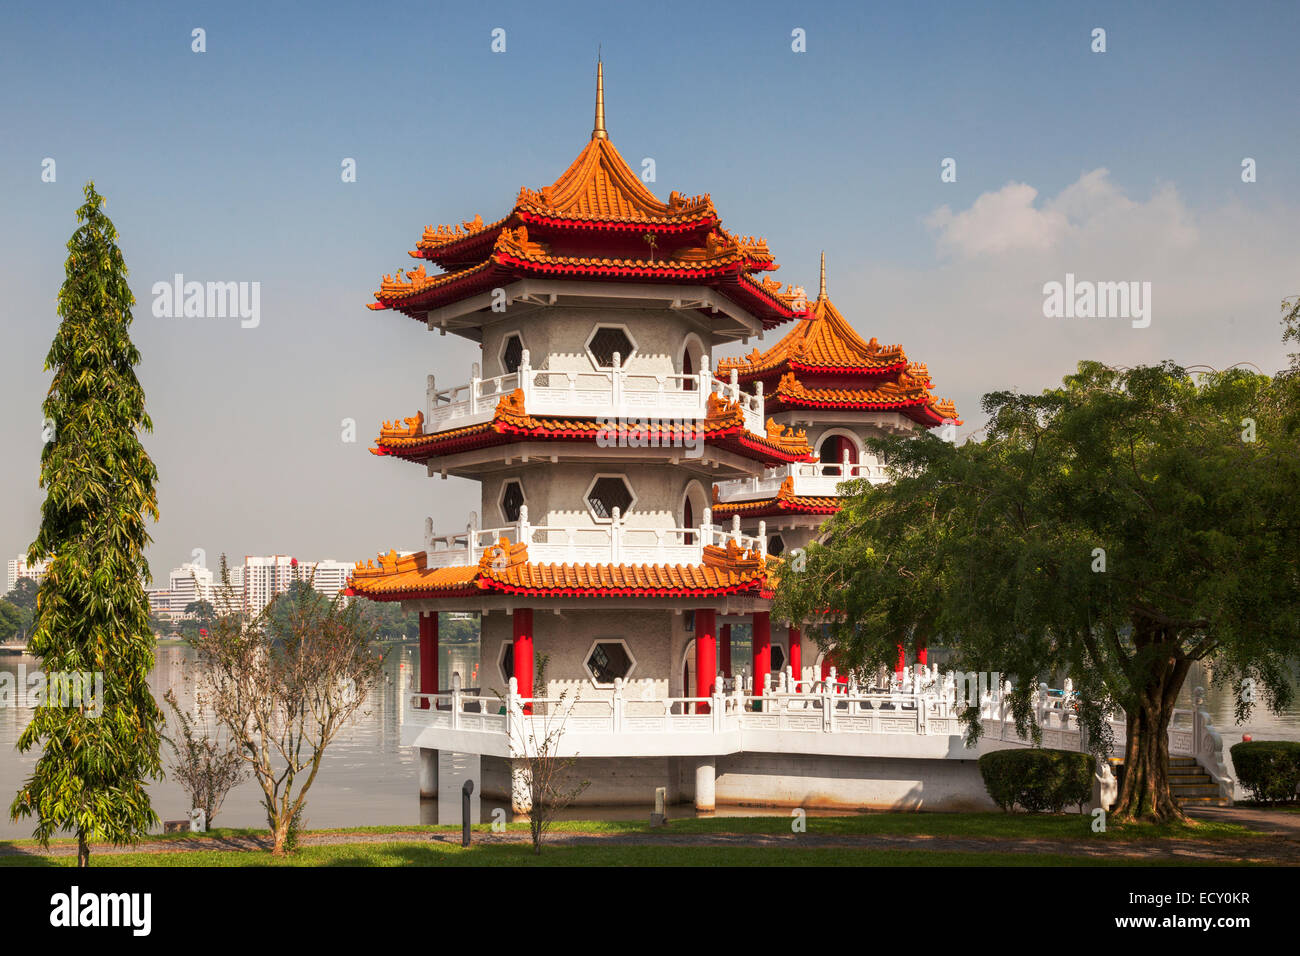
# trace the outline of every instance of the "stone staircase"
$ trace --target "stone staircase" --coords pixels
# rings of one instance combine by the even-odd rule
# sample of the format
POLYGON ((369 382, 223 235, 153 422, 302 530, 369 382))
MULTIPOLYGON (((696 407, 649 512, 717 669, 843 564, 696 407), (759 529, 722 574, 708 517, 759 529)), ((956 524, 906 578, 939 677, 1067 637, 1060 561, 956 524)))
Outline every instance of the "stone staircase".
MULTIPOLYGON (((1171 756, 1169 760, 1169 774, 1171 790, 1176 801, 1182 806, 1206 805, 1213 806, 1230 806, 1232 801, 1220 796, 1218 788, 1210 776, 1193 757, 1171 756)), ((1112 770, 1118 780, 1123 771, 1123 758, 1111 758, 1112 770)))

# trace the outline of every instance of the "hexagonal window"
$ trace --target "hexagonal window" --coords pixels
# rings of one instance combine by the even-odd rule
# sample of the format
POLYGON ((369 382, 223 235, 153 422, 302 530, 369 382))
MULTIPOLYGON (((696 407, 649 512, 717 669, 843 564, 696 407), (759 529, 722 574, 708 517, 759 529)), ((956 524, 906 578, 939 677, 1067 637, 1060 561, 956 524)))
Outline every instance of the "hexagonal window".
POLYGON ((498 658, 498 667, 508 685, 509 680, 515 676, 514 663, 513 642, 507 642, 502 645, 498 658))
POLYGON ((585 665, 594 682, 598 685, 612 685, 616 679, 627 679, 635 667, 635 662, 625 642, 621 640, 599 641, 594 644, 585 661, 585 665))
POLYGON ((614 364, 614 353, 619 354, 620 364, 625 366, 635 347, 624 328, 615 326, 598 326, 587 343, 587 349, 598 368, 611 368, 614 364))
POLYGON ((786 660, 784 648, 778 644, 774 643, 770 645, 770 664, 772 673, 777 673, 784 669, 786 660))
POLYGON ((501 511, 506 520, 510 522, 518 522, 525 499, 522 484, 517 480, 510 480, 504 483, 501 500, 501 511))
POLYGON ((624 477, 615 475, 598 475, 587 491, 586 499, 590 509, 598 520, 608 520, 612 518, 614 509, 618 508, 621 516, 625 516, 636 499, 624 477))
POLYGON ((512 374, 518 371, 522 362, 523 349, 521 336, 513 333, 506 337, 501 354, 501 362, 506 374, 512 374))
POLYGON ((781 556, 785 549, 785 543, 780 535, 773 535, 769 537, 767 548, 767 553, 772 556, 777 557, 781 556))

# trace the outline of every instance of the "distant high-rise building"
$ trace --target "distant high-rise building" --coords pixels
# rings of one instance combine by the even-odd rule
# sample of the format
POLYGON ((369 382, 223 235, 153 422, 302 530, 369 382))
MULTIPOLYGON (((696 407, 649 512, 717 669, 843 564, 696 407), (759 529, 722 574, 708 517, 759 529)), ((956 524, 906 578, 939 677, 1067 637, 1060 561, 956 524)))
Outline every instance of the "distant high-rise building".
POLYGON ((287 555, 245 556, 243 574, 244 611, 253 616, 260 614, 277 595, 287 592, 295 580, 301 580, 297 559, 287 555))
POLYGON ((187 608, 191 603, 201 601, 213 603, 213 571, 201 565, 187 563, 170 571, 170 609, 174 617, 185 614, 187 608))
POLYGON ((28 564, 25 556, 21 554, 7 562, 7 580, 6 593, 14 588, 20 579, 30 579, 39 584, 44 578, 49 566, 49 559, 43 560, 33 565, 28 564))

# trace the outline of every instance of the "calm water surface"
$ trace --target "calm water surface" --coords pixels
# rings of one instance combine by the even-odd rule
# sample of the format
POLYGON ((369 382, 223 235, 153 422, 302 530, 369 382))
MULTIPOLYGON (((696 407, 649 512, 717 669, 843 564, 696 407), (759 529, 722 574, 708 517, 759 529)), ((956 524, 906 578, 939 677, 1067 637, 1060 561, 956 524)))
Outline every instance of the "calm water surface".
MULTIPOLYGON (((364 709, 328 748, 321 772, 308 794, 307 825, 316 828, 434 823, 433 803, 417 799, 417 771, 413 750, 399 746, 400 726, 409 674, 418 673, 418 644, 393 645, 385 659, 382 681, 364 709)), ((0 707, 0 839, 31 836, 31 821, 10 822, 8 805, 35 763, 36 753, 19 754, 14 747, 18 736, 32 717, 30 708, 0 707)), ((1300 702, 1278 716, 1259 706, 1247 724, 1235 725, 1230 692, 1210 687, 1206 698, 1226 749, 1247 733, 1258 739, 1300 740, 1300 702)), ((195 652, 189 647, 159 647, 150 686, 159 702, 167 688, 173 688, 184 707, 192 706, 195 652)), ((259 787, 250 779, 229 795, 217 818, 218 825, 259 827, 266 824, 259 787)), ((474 686, 479 651, 477 644, 440 646, 439 674, 461 673, 467 686, 474 686)), ((171 778, 151 786, 154 808, 162 820, 185 819, 190 801, 171 778)), ((580 808, 570 813, 584 818, 641 818, 650 808, 642 808, 580 808)), ((37 660, 26 655, 0 655, 0 669, 15 675, 23 664, 29 673, 39 668, 37 660)), ((1208 686, 1202 673, 1193 673, 1187 687, 1208 686)), ((170 749, 164 745, 164 761, 170 765, 170 749)), ((682 807, 679 814, 692 812, 682 807)))

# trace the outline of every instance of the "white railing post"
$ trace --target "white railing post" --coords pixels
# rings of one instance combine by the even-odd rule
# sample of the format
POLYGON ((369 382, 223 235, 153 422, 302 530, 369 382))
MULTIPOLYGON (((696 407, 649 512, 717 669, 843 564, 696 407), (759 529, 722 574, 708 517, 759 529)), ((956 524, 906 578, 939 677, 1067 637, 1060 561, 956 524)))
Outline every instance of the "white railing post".
POLYGON ((712 377, 712 369, 711 358, 708 353, 703 353, 700 359, 700 366, 696 375, 697 384, 698 410, 702 418, 707 414, 709 396, 712 391, 711 381, 712 377))
POLYGON ((459 672, 454 672, 452 676, 452 689, 451 693, 452 701, 452 705, 451 709, 452 717, 451 723, 452 729, 456 729, 460 726, 461 698, 462 694, 461 687, 461 682, 459 672))
POLYGON ((621 532, 620 521, 621 509, 615 505, 612 514, 610 529, 611 563, 616 564, 620 563, 621 559, 621 532))
POLYGON ((712 545, 712 512, 711 508, 707 507, 703 511, 700 529, 700 537, 702 545, 712 545))
POLYGON ((426 433, 432 429, 432 422, 436 405, 436 395, 435 376, 429 373, 426 378, 426 402, 425 423, 426 433))
POLYGON ((733 515, 732 530, 732 536, 737 545, 739 545, 741 540, 741 535, 740 516, 737 514, 733 515))
POLYGON ((738 381, 738 370, 733 367, 730 372, 729 381, 729 398, 733 401, 739 401, 740 391, 738 381))
POLYGON ((620 417, 625 417, 625 410, 622 406, 622 366, 620 353, 615 351, 612 358, 613 364, 611 371, 611 403, 616 415, 620 417))
POLYGON ((765 520, 760 520, 758 527, 758 539, 760 556, 765 558, 767 553, 766 529, 765 520))
POLYGON ((713 729, 714 733, 719 733, 724 729, 723 720, 725 708, 725 697, 723 693, 723 675, 719 673, 715 677, 715 682, 713 686, 711 697, 711 708, 713 729))
POLYGON ((764 415, 765 404, 763 383, 761 380, 754 383, 756 409, 761 419, 764 415))
POLYGON ((521 718, 522 710, 519 700, 517 679, 512 676, 509 680, 506 701, 507 735, 511 751, 515 751, 514 742, 517 738, 522 744, 524 740, 521 718))
POLYGON ((469 412, 471 415, 478 410, 478 401, 481 388, 481 368, 479 362, 473 362, 471 369, 471 381, 469 389, 469 412))
POLYGON ((530 353, 529 349, 522 349, 521 358, 517 374, 518 378, 518 387, 522 390, 524 399, 524 408, 532 408, 532 378, 530 362, 530 353))
POLYGON ((476 512, 471 512, 466 526, 467 548, 467 566, 471 566, 477 563, 477 516, 476 512))
POLYGON ((520 508, 516 531, 518 543, 528 544, 529 540, 530 530, 527 505, 523 504, 520 508))
POLYGON ((624 689, 623 678, 615 678, 612 705, 613 733, 618 734, 623 733, 624 705, 624 689))

